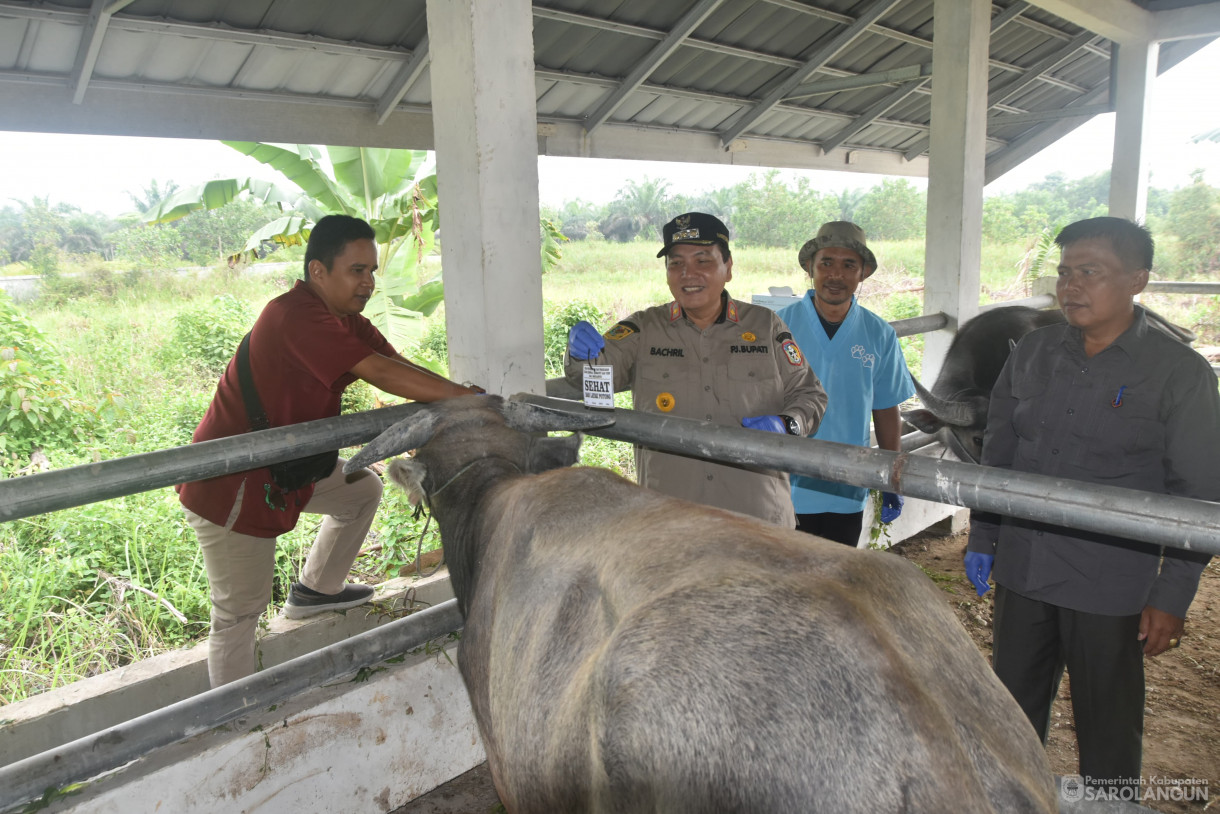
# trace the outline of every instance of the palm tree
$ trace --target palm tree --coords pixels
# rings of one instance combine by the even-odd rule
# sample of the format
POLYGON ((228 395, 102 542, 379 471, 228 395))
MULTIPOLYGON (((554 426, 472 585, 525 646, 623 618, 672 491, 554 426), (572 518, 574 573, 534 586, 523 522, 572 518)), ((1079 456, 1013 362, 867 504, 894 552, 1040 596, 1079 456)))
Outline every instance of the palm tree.
POLYGON ((148 186, 143 187, 139 196, 129 190, 125 192, 132 201, 138 212, 143 215, 158 206, 166 199, 173 195, 178 189, 177 183, 173 181, 166 182, 163 187, 159 185, 156 179, 151 179, 148 186))
POLYGON ((858 187, 843 190, 834 196, 838 206, 840 220, 854 222, 858 208, 866 196, 866 192, 858 187))
POLYGON ((628 181, 608 207, 608 215, 613 223, 623 224, 643 222, 643 227, 636 232, 642 232, 648 237, 660 239, 662 226, 672 217, 668 210, 670 199, 668 195, 669 182, 663 179, 651 179, 646 177, 641 181, 628 181))

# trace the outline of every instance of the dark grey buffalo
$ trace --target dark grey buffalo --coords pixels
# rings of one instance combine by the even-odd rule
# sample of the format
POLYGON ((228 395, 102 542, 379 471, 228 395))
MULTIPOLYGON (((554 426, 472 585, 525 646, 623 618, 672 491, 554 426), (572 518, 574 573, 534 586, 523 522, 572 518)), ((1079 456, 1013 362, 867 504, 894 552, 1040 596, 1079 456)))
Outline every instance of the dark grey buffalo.
MULTIPOLYGON (((917 379, 914 383, 925 408, 902 412, 904 419, 919 430, 937 436, 962 462, 979 463, 991 393, 1011 350, 1024 335, 1038 328, 1064 322, 1065 318, 1060 310, 1040 310, 1022 306, 1005 306, 985 311, 962 325, 951 343, 936 381, 929 392, 917 379)), ((1152 311, 1147 311, 1150 325, 1187 344, 1195 338, 1192 333, 1167 321, 1152 311)))
POLYGON ((393 481, 430 506, 438 522, 465 628, 458 658, 501 800, 512 814, 588 812, 702 814, 721 812, 1054 812, 1056 794, 1044 752, 1029 723, 952 614, 942 593, 912 564, 890 553, 851 549, 743 516, 666 497, 600 468, 574 468, 581 437, 539 438, 529 432, 609 423, 496 397, 471 396, 431 405, 385 432, 348 464, 349 471, 413 448, 415 457, 394 459, 388 470, 393 481))

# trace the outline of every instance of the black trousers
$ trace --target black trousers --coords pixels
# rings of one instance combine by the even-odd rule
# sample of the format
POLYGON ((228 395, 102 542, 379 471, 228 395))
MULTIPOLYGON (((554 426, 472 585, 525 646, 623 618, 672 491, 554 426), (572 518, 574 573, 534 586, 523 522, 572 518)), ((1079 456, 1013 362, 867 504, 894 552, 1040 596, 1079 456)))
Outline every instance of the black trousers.
POLYGON ((797 530, 854 547, 858 546, 863 524, 863 511, 847 514, 832 513, 796 514, 797 530))
POLYGON ((1142 644, 1137 639, 1140 615, 1114 617, 1076 611, 1024 597, 997 583, 995 597, 993 663, 996 674, 1013 695, 1045 744, 1053 702, 1065 667, 1071 678, 1071 698, 1080 758, 1079 771, 1089 785, 1139 784, 1145 689, 1142 644))

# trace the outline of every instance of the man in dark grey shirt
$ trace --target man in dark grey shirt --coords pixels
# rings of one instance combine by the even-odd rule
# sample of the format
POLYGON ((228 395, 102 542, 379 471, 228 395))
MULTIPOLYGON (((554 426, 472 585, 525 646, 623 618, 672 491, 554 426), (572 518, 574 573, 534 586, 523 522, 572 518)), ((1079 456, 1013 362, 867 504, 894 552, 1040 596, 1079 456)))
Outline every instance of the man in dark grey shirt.
MULTIPOLYGON (((1133 297, 1146 287, 1154 246, 1148 231, 1124 219, 1103 217, 1072 223, 1055 238, 1062 251, 1056 294, 1068 323, 1032 331, 1013 350, 992 393, 982 456, 983 465, 1208 500, 1220 501, 1220 402, 1215 375, 1200 354, 1151 327, 1133 297)), ((976 513, 972 520, 966 560, 967 576, 984 593, 993 562, 996 586, 993 665, 1045 742, 1052 703, 1065 665, 1070 674, 1082 776, 1093 786, 1139 786, 1144 697, 1143 659, 1177 646, 1208 555, 1015 518, 976 513)))

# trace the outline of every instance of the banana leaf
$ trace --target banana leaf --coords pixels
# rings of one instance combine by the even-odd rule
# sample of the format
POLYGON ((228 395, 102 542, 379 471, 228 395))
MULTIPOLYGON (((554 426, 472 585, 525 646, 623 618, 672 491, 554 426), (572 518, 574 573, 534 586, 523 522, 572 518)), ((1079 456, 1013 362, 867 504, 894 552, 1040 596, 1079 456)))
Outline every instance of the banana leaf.
POLYGON ((424 151, 379 148, 345 147, 327 147, 336 179, 352 197, 364 202, 366 215, 373 214, 373 201, 389 195, 396 195, 408 189, 413 182, 415 173, 423 163, 426 156, 424 151))
POLYGON ((341 185, 327 175, 321 164, 322 153, 311 145, 282 146, 273 144, 235 141, 221 141, 226 145, 278 171, 290 181, 298 186, 321 207, 330 213, 361 216, 365 213, 351 199, 341 185))
POLYGON ((303 197, 300 192, 283 188, 265 180, 248 177, 241 179, 226 179, 209 181, 204 184, 181 190, 163 200, 143 216, 146 223, 164 223, 177 220, 199 209, 213 210, 222 207, 244 193, 248 193, 251 198, 261 203, 278 205, 283 209, 295 209, 303 197))
POLYGON ((254 233, 240 252, 230 258, 231 261, 244 260, 251 263, 255 260, 264 241, 273 241, 281 246, 305 245, 315 221, 305 216, 297 214, 289 214, 269 223, 254 233))

